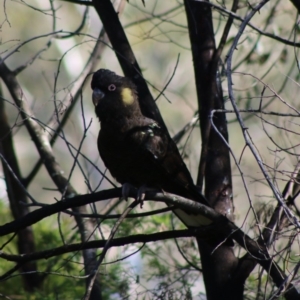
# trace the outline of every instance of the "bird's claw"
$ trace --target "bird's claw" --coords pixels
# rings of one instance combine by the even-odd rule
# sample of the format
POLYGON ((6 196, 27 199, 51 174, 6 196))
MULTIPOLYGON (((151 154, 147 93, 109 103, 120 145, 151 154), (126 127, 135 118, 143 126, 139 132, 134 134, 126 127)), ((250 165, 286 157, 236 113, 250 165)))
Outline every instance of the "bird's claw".
POLYGON ((122 186, 122 198, 126 200, 127 202, 131 189, 135 188, 129 183, 124 183, 122 186))
MULTIPOLYGON (((149 188, 145 185, 142 185, 142 186, 138 188, 137 193, 136 199, 140 204, 140 208, 143 208, 143 200, 145 199, 146 191, 151 190, 153 190, 149 188)), ((131 190, 134 189, 135 189, 135 187, 129 183, 124 183, 122 186, 122 198, 126 200, 126 202, 128 198, 131 190)))
POLYGON ((136 199, 139 203, 140 201, 140 208, 143 208, 143 201, 145 198, 145 193, 147 190, 147 189, 146 185, 142 185, 138 190, 137 195, 137 199, 136 199))
POLYGON ((146 192, 157 192, 157 189, 156 188, 152 188, 145 185, 143 185, 138 189, 137 196, 137 201, 140 201, 140 206, 142 209, 143 203, 144 198, 145 200, 146 192))

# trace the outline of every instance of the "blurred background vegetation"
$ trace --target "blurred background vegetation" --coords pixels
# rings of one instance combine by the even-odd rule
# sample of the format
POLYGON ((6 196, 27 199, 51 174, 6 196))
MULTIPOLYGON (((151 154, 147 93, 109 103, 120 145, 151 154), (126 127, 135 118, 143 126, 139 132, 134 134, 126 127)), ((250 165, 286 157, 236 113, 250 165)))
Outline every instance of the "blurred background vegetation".
MULTIPOLYGON (((29 106, 42 127, 51 120, 49 127, 43 127, 51 136, 65 110, 73 100, 74 92, 83 81, 82 73, 102 29, 102 25, 93 7, 54 0, 46 1, 4 1, 0 5, 0 55, 11 71, 24 66, 17 78, 29 106), (71 34, 78 29, 78 34, 71 34)), ((156 101, 172 136, 184 127, 195 115, 198 108, 195 88, 193 66, 185 12, 182 1, 172 1, 145 0, 145 7, 140 0, 124 2, 124 9, 120 9, 120 20, 155 99, 167 84, 165 91, 156 101)), ((201 274, 189 267, 181 252, 193 263, 197 265, 198 255, 192 238, 177 242, 180 246, 174 248, 174 242, 149 243, 141 251, 133 255, 139 246, 126 246, 111 250, 100 273, 105 275, 103 281, 103 299, 124 299, 130 294, 133 299, 202 299, 204 291, 201 274)), ((234 53, 232 66, 235 96, 240 110, 258 109, 296 115, 299 110, 299 49, 262 34, 248 25, 234 53)), ((99 126, 91 99, 90 76, 62 131, 53 148, 53 152, 64 173, 80 195, 111 187, 95 167, 104 170, 96 145, 99 126), (78 148, 90 161, 80 155, 74 169, 74 156, 78 148)), ((245 143, 240 126, 234 113, 228 113, 229 143, 235 157, 240 163, 252 203, 248 199, 241 176, 232 158, 233 182, 233 197, 236 210, 236 224, 252 237, 258 236, 257 226, 264 224, 276 202, 255 159, 248 149, 244 149, 245 143), (257 213, 259 223, 255 223, 253 211, 257 213)), ((266 115, 243 111, 244 120, 253 141, 275 185, 282 191, 298 163, 299 141, 299 119, 294 116, 266 115)), ((38 262, 38 269, 46 278, 43 282, 43 288, 31 293, 23 290, 21 276, 17 272, 0 284, 0 298, 17 299, 81 299, 85 289, 84 269, 80 251, 38 262)), ((299 42, 299 31, 298 14, 292 3, 287 1, 268 2, 251 20, 251 24, 262 31, 284 39, 299 42)), ((2 97, 13 137, 16 155, 24 179, 28 176, 39 159, 39 154, 22 122, 19 111, 5 85, 1 83, 2 97)), ((62 235, 66 243, 81 242, 74 219, 66 214, 45 219, 33 226, 37 252, 62 245, 62 235)), ((182 226, 170 213, 142 219, 130 219, 122 223, 117 235, 124 236, 133 233, 150 233, 182 226)), ((28 192, 40 203, 53 203, 61 198, 61 194, 50 178, 43 165, 28 186, 28 192)), ((193 176, 196 180, 201 146, 200 132, 196 123, 180 143, 180 149, 193 176)), ((107 45, 94 63, 94 69, 107 68, 122 74, 114 52, 106 40, 107 45)), ((219 69, 225 98, 227 100, 226 56, 239 29, 240 21, 235 20, 226 43, 219 69)), ((4 175, 0 168, 0 215, 1 225, 13 220, 10 211, 4 175)), ((121 213, 127 204, 109 200, 87 208, 88 212, 121 213)), ((218 43, 228 16, 225 12, 213 8, 215 38, 218 43)), ((256 280, 260 271, 258 268, 248 279, 247 294, 249 299, 259 295, 256 280)), ((115 220, 105 220, 97 231, 99 238, 107 237, 115 220)), ((239 1, 239 8, 236 14, 243 18, 257 2, 239 1)), ((5 245, 8 239, 1 236, 2 251, 17 254, 15 240, 5 245)), ((14 264, 1 259, 0 274, 7 272, 14 264)), ((230 11, 232 1, 211 2, 230 11)), ((158 204, 146 203, 143 210, 164 207, 158 204)), ((299 254, 295 243, 289 254, 291 258, 299 254)), ((271 293, 273 287, 262 281, 260 285, 271 293)), ((232 110, 230 101, 226 100, 226 109, 232 110)))

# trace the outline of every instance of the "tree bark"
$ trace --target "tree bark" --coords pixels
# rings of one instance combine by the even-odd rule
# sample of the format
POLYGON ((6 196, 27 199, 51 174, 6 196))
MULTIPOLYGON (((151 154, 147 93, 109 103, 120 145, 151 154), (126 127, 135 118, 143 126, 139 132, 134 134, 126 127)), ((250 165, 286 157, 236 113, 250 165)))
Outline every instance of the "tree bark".
MULTIPOLYGON (((24 205, 29 202, 26 194, 17 181, 16 176, 21 183, 22 179, 21 174, 15 152, 12 135, 12 129, 8 122, 7 117, 5 112, 4 101, 0 99, 0 152, 7 162, 2 161, 3 170, 7 189, 7 193, 13 218, 17 220, 28 214, 30 212, 28 206, 24 205), (12 171, 15 176, 15 178, 11 172, 12 171), (11 170, 9 170, 9 166, 11 170)), ((25 289, 30 292, 39 287, 41 283, 41 278, 37 272, 37 265, 35 261, 31 261, 21 266, 20 272, 22 273, 22 277, 25 289)), ((31 226, 17 232, 17 246, 19 254, 27 254, 35 252, 35 243, 34 234, 31 226)), ((0 88, 0 96, 2 92, 0 88)))
MULTIPOLYGON (((194 65, 196 88, 197 92, 200 121, 200 125, 202 140, 202 149, 199 166, 197 183, 203 190, 203 183, 205 179, 205 195, 213 208, 221 214, 226 215, 229 219, 233 219, 233 212, 231 170, 229 152, 227 147, 218 134, 212 127, 210 117, 212 109, 223 109, 224 107, 222 90, 219 77, 217 72, 218 68, 219 59, 215 44, 212 20, 212 15, 210 7, 204 3, 188 0, 184 1, 186 12, 194 65)), ((214 242, 209 244, 200 239, 197 239, 199 247, 201 258, 204 281, 208 300, 219 299, 243 299, 244 281, 238 283, 232 281, 238 265, 238 258, 235 257, 231 244, 228 241, 220 245, 222 241, 216 238, 214 242)), ((218 114, 212 121, 226 140, 228 140, 227 124, 225 114, 218 114)))

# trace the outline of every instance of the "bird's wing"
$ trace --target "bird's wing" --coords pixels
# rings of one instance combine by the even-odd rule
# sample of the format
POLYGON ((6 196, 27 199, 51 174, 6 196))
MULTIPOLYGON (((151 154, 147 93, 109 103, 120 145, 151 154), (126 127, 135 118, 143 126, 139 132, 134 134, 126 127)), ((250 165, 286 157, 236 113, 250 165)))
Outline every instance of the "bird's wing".
MULTIPOLYGON (((132 128, 127 134, 128 143, 134 143, 135 149, 138 149, 139 156, 142 157, 144 162, 151 165, 151 169, 156 169, 153 173, 158 182, 157 186, 168 192, 192 199, 203 204, 209 205, 206 200, 193 183, 191 176, 184 162, 183 161, 175 144, 160 126, 154 121, 146 118, 145 120, 140 120, 139 125, 132 128)), ((174 212, 182 221, 187 227, 196 227, 210 224, 212 221, 201 215, 190 214, 180 209, 175 209, 174 212)))
POLYGON ((194 184, 190 174, 174 142, 165 131, 153 120, 147 118, 137 121, 138 126, 132 127, 127 133, 127 143, 133 145, 133 148, 137 149, 137 153, 143 156, 144 160, 149 162, 154 165, 157 171, 157 174, 161 174, 165 179, 161 184, 163 189, 169 192, 178 194, 184 197, 187 197, 202 203, 208 205, 207 201, 199 192, 194 184))

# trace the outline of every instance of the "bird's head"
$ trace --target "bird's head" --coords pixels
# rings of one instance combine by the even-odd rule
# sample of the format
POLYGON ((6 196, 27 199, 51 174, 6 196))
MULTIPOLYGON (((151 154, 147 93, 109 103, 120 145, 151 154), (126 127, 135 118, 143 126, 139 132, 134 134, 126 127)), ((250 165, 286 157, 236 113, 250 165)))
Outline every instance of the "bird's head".
POLYGON ((94 73, 91 83, 91 87, 93 91, 92 98, 95 108, 96 113, 100 120, 101 121, 112 118, 128 117, 134 113, 140 113, 140 109, 138 101, 136 87, 130 79, 125 77, 120 76, 109 70, 105 69, 100 69, 94 73))

